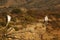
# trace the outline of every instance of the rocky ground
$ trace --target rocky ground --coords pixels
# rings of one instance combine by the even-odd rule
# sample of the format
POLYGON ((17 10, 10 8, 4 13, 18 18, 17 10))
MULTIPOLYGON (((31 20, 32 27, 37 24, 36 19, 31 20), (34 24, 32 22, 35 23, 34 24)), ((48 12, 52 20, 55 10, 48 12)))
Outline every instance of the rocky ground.
POLYGON ((9 0, 7 3, 7 0, 4 2, 0 3, 0 40, 60 40, 60 6, 59 2, 60 2, 59 0, 55 1, 57 0, 48 0, 50 1, 46 0, 37 0, 39 1, 36 0, 32 0, 34 1, 30 0, 32 1, 28 0, 23 0, 25 1, 21 0, 16 0, 18 1, 14 0, 9 1, 11 0, 9 0), (8 26, 6 28, 7 20, 7 15, 10 15, 11 16, 11 20, 8 26), (47 15, 49 19, 48 24, 45 23, 44 18, 46 15, 47 15))
POLYGON ((19 8, 21 9, 16 8, 12 8, 14 9, 10 12, 8 12, 4 11, 6 12, 1 12, 0 15, 0 35, 1 39, 0 40, 60 40, 60 17, 59 19, 60 16, 57 14, 52 15, 54 14, 52 14, 48 15, 49 19, 47 26, 46 23, 44 21, 45 14, 44 13, 40 14, 39 12, 35 10, 31 10, 24 8, 19 8), (7 20, 7 15, 10 15, 11 17, 11 21, 7 27, 6 26, 7 20), (5 30, 6 30, 6 31, 5 32, 5 30), (5 28, 5 27, 6 27, 6 28, 5 28))

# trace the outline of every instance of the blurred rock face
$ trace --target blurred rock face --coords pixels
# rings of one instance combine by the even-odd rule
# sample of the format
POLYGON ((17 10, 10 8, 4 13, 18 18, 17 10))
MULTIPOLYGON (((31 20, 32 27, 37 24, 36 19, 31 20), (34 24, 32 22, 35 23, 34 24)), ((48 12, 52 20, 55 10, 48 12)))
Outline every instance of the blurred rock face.
POLYGON ((56 10, 56 7, 57 9, 60 3, 60 1, 58 0, 7 0, 9 1, 5 0, 1 0, 0 3, 2 5, 6 3, 6 7, 7 5, 8 7, 11 6, 15 7, 16 6, 29 8, 39 8, 43 10, 56 10), (8 5, 8 4, 9 4, 10 5, 8 5))
POLYGON ((0 6, 2 6, 6 4, 7 2, 7 0, 0 0, 0 6))

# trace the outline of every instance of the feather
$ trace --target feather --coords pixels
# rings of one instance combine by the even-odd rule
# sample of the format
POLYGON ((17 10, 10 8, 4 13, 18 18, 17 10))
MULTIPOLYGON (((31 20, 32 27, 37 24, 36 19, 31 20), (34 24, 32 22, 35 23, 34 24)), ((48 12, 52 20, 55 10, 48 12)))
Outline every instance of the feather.
POLYGON ((8 21, 6 22, 10 22, 11 18, 11 16, 9 15, 7 15, 7 19, 8 21))
POLYGON ((7 22, 6 26, 8 26, 8 25, 11 20, 11 16, 9 15, 7 15, 7 22))
POLYGON ((45 16, 45 20, 47 23, 48 19, 48 16, 45 16))

